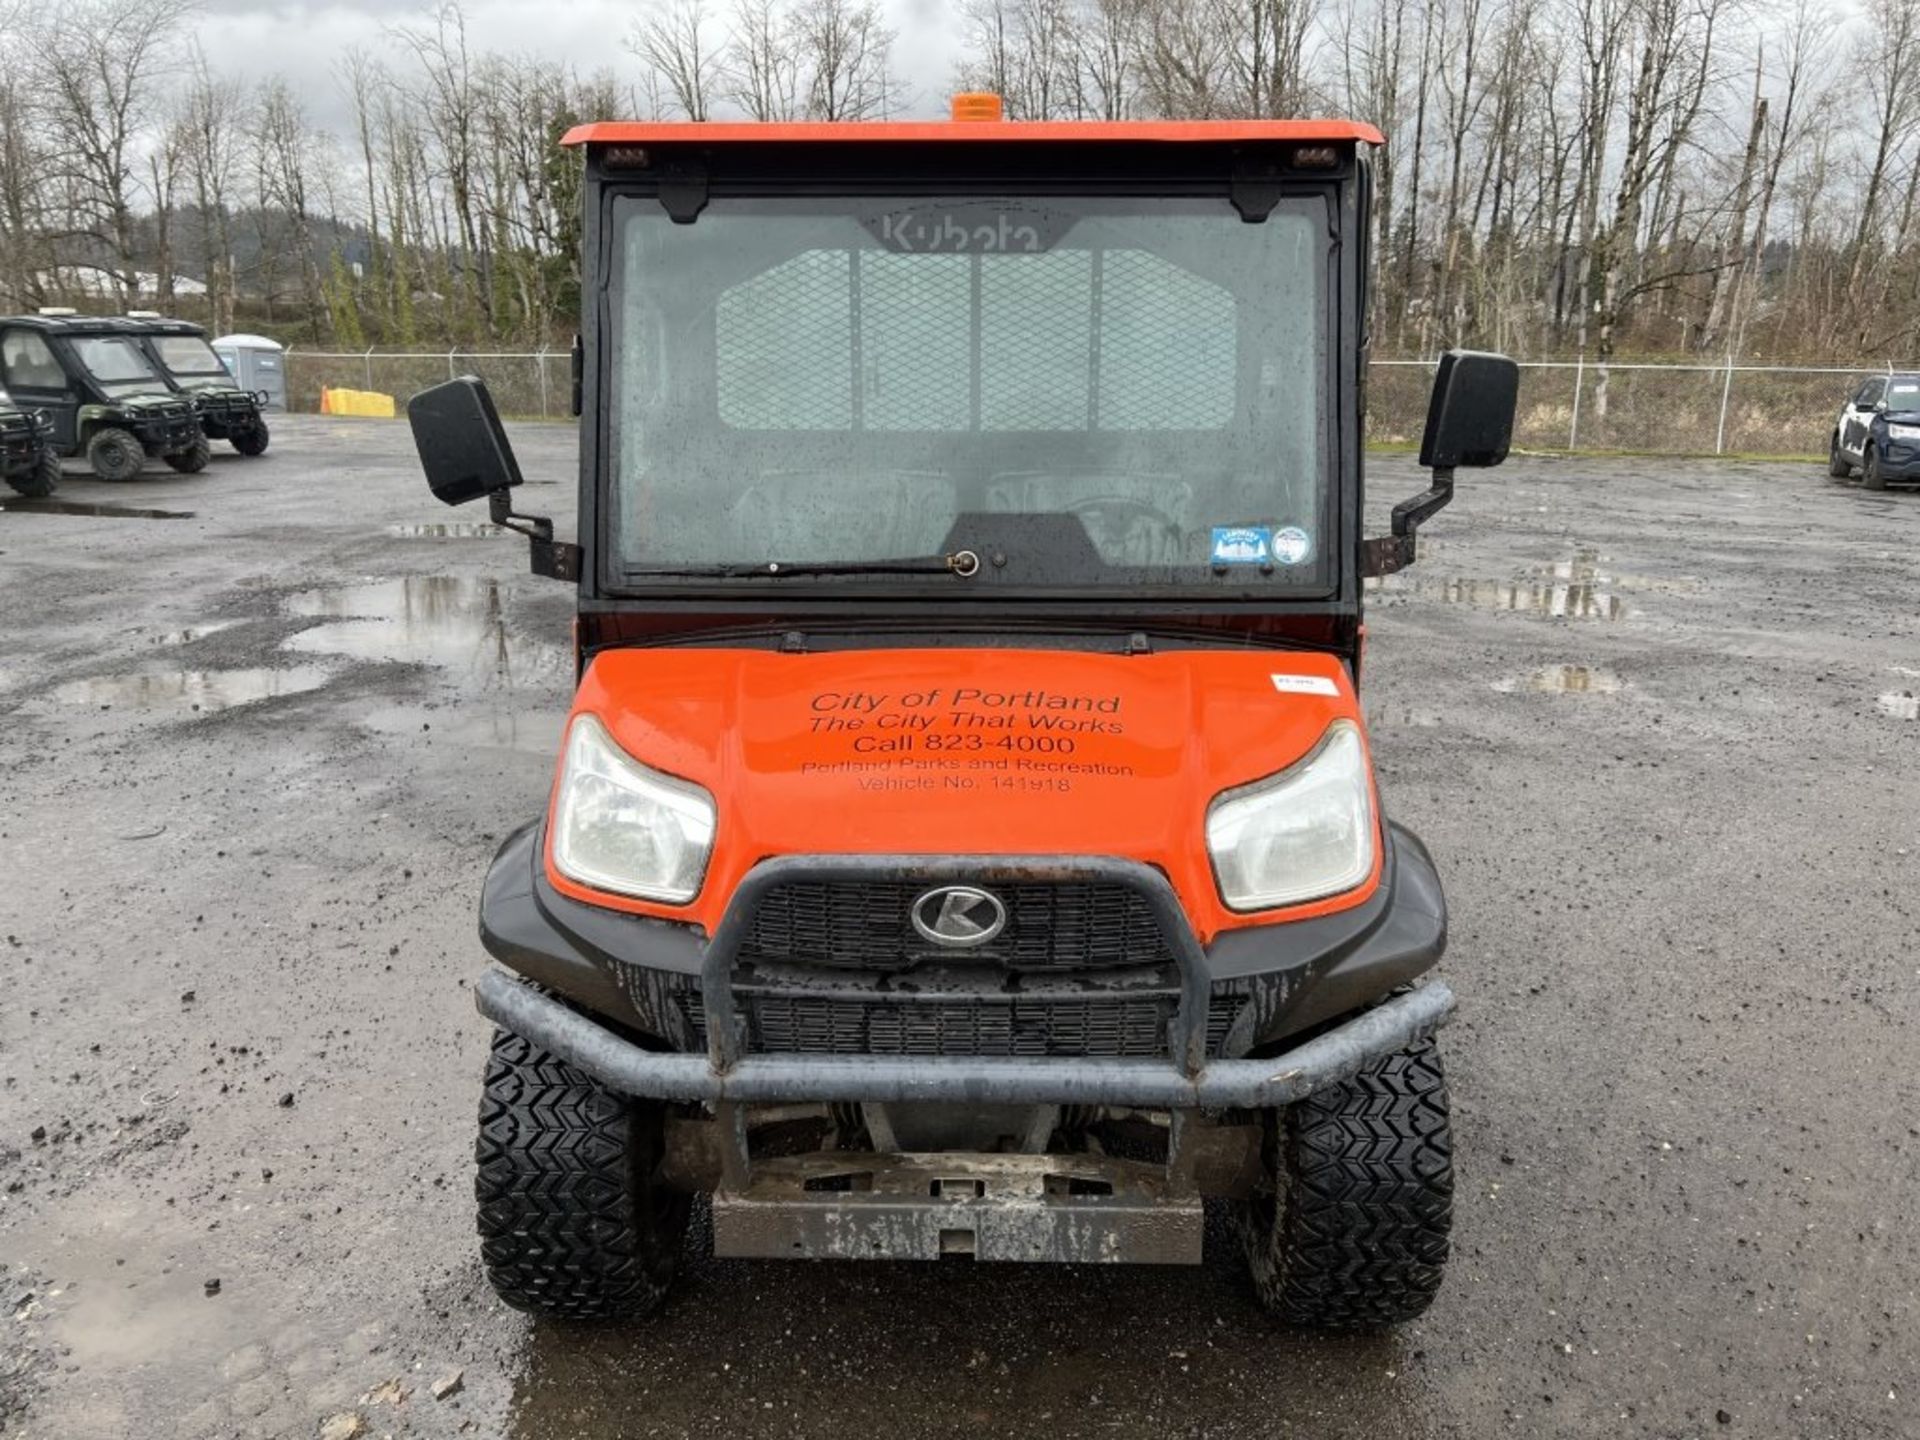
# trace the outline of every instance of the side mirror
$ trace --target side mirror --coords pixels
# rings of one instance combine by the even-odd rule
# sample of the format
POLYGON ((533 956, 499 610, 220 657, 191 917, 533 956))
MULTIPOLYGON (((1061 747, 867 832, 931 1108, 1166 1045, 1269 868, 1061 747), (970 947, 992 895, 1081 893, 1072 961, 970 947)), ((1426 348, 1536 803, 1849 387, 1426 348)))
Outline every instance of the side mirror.
POLYGON ((485 382, 470 376, 441 383, 411 397, 406 409, 418 453, 434 496, 447 505, 459 505, 489 495, 504 492, 523 483, 521 472, 485 382))
POLYGON ((1363 576, 1387 575, 1413 563, 1417 555, 1415 532, 1419 526, 1453 499, 1453 471, 1458 467, 1490 467, 1504 462, 1509 450, 1517 400, 1518 366, 1508 357, 1492 353, 1455 350, 1442 355, 1434 380, 1418 463, 1434 472, 1429 490, 1396 506, 1391 513, 1389 536, 1362 541, 1361 570, 1363 576))
POLYGON ((1447 472, 1457 467, 1488 467, 1500 465, 1508 455, 1517 401, 1518 367, 1509 357, 1485 352, 1449 351, 1441 357, 1434 382, 1419 459, 1421 466, 1447 472))
POLYGON ((521 472, 485 382, 469 376, 438 384, 411 397, 406 409, 420 459, 434 497, 452 506, 487 496, 491 522, 529 537, 532 573, 568 581, 579 579, 581 552, 577 545, 554 541, 552 522, 547 518, 515 514, 511 507, 511 490, 523 483, 521 472))

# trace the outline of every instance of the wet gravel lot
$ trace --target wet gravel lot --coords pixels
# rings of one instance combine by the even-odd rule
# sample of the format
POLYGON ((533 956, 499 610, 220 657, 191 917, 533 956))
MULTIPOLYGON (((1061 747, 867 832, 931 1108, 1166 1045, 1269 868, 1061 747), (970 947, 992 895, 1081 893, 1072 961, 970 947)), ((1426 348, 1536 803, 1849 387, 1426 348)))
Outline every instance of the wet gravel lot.
MULTIPOLYGON (((1446 1034, 1458 1131, 1457 1254, 1440 1301, 1420 1324, 1381 1338, 1325 1340, 1283 1332, 1257 1314, 1224 1243, 1198 1272, 748 1264, 697 1258, 660 1320, 613 1332, 533 1325, 499 1305, 480 1279, 470 1212, 472 1122, 486 1035, 466 988, 482 965, 473 912, 494 843, 541 806, 568 688, 568 589, 527 575, 524 547, 429 499, 400 424, 282 419, 269 455, 112 487, 74 473, 55 507, 0 505, 0 1432, 34 1437, 313 1436, 322 1433, 424 1436, 1022 1434, 1126 1436, 1765 1435, 1870 1437, 1920 1434, 1920 983, 1916 747, 1920 742, 1920 495, 1869 495, 1803 465, 1526 459, 1464 481, 1419 565, 1375 596, 1364 685, 1387 806, 1431 843, 1449 885, 1460 1019, 1446 1034)), ((571 433, 519 429, 527 507, 572 523, 571 433)), ((1383 501, 1420 487, 1408 460, 1374 463, 1383 501)))

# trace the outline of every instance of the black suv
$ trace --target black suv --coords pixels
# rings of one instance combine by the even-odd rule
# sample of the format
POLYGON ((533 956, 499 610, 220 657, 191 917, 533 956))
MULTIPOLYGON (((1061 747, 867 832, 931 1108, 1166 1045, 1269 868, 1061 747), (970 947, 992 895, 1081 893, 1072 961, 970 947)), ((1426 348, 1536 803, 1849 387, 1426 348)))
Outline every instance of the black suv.
POLYGON ((178 472, 195 473, 206 466, 209 451, 191 400, 173 392, 124 320, 41 315, 0 318, 0 384, 16 407, 44 412, 50 425, 50 444, 57 456, 85 455, 96 476, 111 481, 136 477, 148 457, 161 459, 178 472))
POLYGON ((43 414, 0 403, 0 479, 20 494, 37 497, 49 495, 57 488, 60 477, 59 460, 48 444, 52 426, 43 414))
POLYGON ((129 316, 125 323, 148 357, 176 391, 191 396, 208 440, 227 440, 243 457, 264 454, 269 442, 269 429, 261 410, 266 396, 240 388, 207 340, 204 328, 190 322, 146 316, 129 316))
POLYGON ((1833 478, 1847 478, 1857 465, 1866 489, 1882 490, 1889 484, 1920 483, 1920 374, 1891 373, 1868 378, 1850 394, 1830 433, 1829 472, 1833 478))

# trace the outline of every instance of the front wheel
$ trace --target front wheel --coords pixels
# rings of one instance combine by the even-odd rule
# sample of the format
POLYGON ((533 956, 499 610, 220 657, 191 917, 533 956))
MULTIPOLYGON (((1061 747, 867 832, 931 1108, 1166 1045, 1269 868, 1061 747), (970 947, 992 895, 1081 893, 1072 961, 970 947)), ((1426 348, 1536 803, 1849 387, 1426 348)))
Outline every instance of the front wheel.
POLYGON ((187 449, 164 456, 165 463, 175 471, 185 474, 194 474, 203 471, 211 461, 211 445, 204 434, 199 434, 187 449))
POLYGON ((7 477, 7 484, 17 492, 25 496, 39 498, 52 495, 57 488, 61 478, 59 458, 50 451, 42 451, 33 469, 27 472, 7 477))
POLYGON ((97 478, 110 481, 127 481, 136 478, 145 464, 146 455, 140 441, 129 431, 115 427, 105 427, 95 431, 87 442, 86 451, 89 464, 97 478))
POLYGON ((1287 1323, 1335 1330, 1370 1330, 1410 1321, 1424 1312, 1437 1294, 1448 1257, 1453 1177, 1448 1096, 1437 1047, 1429 1040, 1370 1063, 1349 1081, 1316 1092, 1285 1110, 1268 1113, 1262 1184, 1242 1207, 1241 1222, 1253 1284, 1262 1307, 1287 1323))
POLYGON ((264 418, 259 418, 248 428, 236 430, 229 436, 229 440, 235 450, 243 456, 253 457, 264 453, 268 447, 270 436, 268 425, 264 418))
POLYGON ((1880 466, 1879 455, 1870 443, 1863 452, 1862 469, 1862 476, 1864 488, 1871 491, 1883 491, 1886 487, 1885 475, 1880 466))
POLYGON ((622 1098, 520 1036, 496 1029, 485 1078, 478 1139, 476 1193, 483 1263, 491 1286, 509 1306, 541 1317, 568 1320, 628 1320, 650 1314, 663 1303, 675 1274, 689 1212, 689 1197, 666 1186, 663 1176, 665 1105, 622 1098))
POLYGON ((1840 446, 1838 434, 1836 431, 1830 439, 1829 474, 1831 478, 1842 479, 1850 476, 1852 468, 1840 446))

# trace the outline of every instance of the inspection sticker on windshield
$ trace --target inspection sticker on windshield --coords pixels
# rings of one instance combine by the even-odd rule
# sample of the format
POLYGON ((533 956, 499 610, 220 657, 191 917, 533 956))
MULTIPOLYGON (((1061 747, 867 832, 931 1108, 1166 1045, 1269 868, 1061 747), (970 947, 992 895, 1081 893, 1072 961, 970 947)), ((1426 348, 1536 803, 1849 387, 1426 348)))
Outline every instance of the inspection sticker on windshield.
POLYGON ((1306 560, 1311 552, 1311 539, 1307 531, 1297 526, 1287 526, 1274 532, 1271 537, 1270 548, 1273 559, 1277 564, 1284 566, 1295 566, 1306 560))
POLYGON ((1212 563, 1216 565, 1269 564, 1274 536, 1270 528, 1258 526, 1213 527, 1211 553, 1212 563))
POLYGON ((1339 692, 1334 680, 1321 676, 1273 673, 1270 677, 1276 689, 1284 693, 1295 693, 1337 696, 1339 692))

